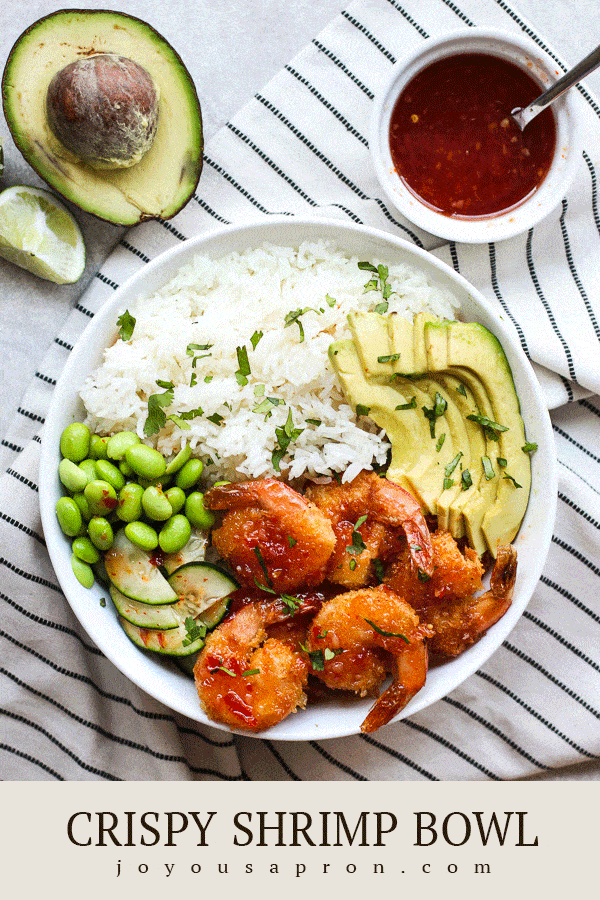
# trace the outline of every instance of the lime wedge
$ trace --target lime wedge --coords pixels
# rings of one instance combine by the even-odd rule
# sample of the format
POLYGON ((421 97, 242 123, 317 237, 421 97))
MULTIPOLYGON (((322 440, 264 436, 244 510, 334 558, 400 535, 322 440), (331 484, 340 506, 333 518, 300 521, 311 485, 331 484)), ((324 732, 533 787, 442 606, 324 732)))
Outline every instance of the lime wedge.
POLYGON ((0 256, 40 277, 59 284, 76 282, 83 272, 85 264, 85 247, 79 227, 68 210, 46 191, 26 186, 14 186, 0 192, 0 256))

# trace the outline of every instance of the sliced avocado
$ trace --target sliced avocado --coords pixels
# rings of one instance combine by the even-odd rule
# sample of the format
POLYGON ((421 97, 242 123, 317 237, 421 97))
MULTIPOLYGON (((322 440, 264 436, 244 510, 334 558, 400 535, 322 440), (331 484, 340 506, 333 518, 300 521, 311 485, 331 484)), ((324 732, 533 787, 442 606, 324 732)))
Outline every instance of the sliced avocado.
POLYGON ((394 354, 398 354, 398 359, 394 361, 393 365, 395 374, 405 374, 412 373, 414 369, 413 334, 413 322, 408 320, 397 314, 390 314, 388 317, 388 329, 390 345, 394 350, 394 354))
POLYGON ((140 19, 116 11, 68 9, 57 11, 36 22, 23 33, 11 50, 2 80, 4 113, 15 143, 27 161, 54 190, 82 209, 115 224, 131 225, 147 219, 172 217, 187 203, 196 188, 201 171, 203 146, 201 111, 193 81, 178 54, 160 34, 140 19), (49 84, 55 75, 74 61, 103 53, 116 54, 137 62, 150 76, 159 94, 158 128, 152 144, 140 161, 128 168, 96 169, 78 159, 62 145, 50 130, 46 117, 46 97, 49 84))
POLYGON ((507 429, 497 434, 497 441, 487 432, 485 445, 496 476, 487 483, 498 482, 494 502, 485 504, 481 522, 481 530, 490 553, 495 557, 498 543, 509 543, 514 539, 527 508, 531 484, 531 468, 529 456, 521 449, 526 442, 525 432, 510 366, 500 342, 488 329, 477 323, 445 322, 425 325, 425 332, 429 363, 432 371, 447 370, 461 378, 472 390, 481 414, 507 429), (497 463, 498 457, 506 459, 506 469, 500 469, 497 463), (514 480, 521 486, 517 489, 514 480))
POLYGON ((387 317, 375 312, 358 311, 348 314, 348 322, 365 376, 370 381, 374 379, 388 380, 394 373, 394 367, 390 358, 392 354, 388 329, 387 317))
MULTIPOLYGON (((393 435, 392 456, 387 476, 412 493, 412 487, 403 474, 419 463, 423 443, 431 441, 428 424, 419 407, 397 410, 396 406, 410 403, 414 393, 402 393, 401 385, 385 385, 369 382, 366 377, 353 340, 342 340, 332 344, 329 349, 329 357, 349 404, 355 409, 362 410, 389 435, 393 435)), ((409 391, 413 389, 410 383, 409 391)))

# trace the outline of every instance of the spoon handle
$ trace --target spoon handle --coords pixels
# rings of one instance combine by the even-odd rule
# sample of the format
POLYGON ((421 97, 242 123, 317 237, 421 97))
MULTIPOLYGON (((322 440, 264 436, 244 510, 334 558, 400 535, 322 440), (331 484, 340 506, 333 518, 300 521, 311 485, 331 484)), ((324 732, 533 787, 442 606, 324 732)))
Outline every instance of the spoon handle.
POLYGON ((522 130, 528 123, 559 96, 594 70, 600 65, 600 45, 589 54, 528 106, 522 109, 517 109, 512 112, 513 117, 522 130))

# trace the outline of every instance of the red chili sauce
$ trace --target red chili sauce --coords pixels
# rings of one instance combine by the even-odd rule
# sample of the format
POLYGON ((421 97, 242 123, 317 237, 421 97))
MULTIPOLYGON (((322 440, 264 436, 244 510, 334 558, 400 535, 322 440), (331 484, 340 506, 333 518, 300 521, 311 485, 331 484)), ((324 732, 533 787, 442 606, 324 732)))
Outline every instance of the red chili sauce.
POLYGON ((549 170, 555 150, 556 128, 552 110, 546 109, 521 132, 509 116, 513 108, 526 106, 543 91, 528 73, 509 61, 483 53, 465 53, 438 60, 417 74, 404 88, 393 109, 390 125, 390 150, 395 169, 411 192, 427 205, 448 216, 467 218, 497 214, 518 205, 540 185, 549 170))

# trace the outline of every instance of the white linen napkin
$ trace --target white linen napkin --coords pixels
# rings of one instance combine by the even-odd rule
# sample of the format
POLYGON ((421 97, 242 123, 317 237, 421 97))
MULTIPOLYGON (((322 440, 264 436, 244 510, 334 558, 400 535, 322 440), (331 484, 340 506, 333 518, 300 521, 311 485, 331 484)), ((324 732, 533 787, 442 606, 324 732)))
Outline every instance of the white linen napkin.
POLYGON ((373 97, 395 60, 426 37, 472 25, 494 26, 529 36, 566 67, 512 5, 504 0, 357 0, 332 22, 210 142, 197 195, 174 220, 140 225, 126 235, 75 307, 26 396, 4 448, 17 454, 0 483, 0 521, 2 689, 1 776, 5 779, 359 779, 514 779, 600 757, 600 603, 600 456, 598 434, 600 403, 598 253, 600 245, 597 180, 600 163, 600 107, 583 85, 578 88, 585 120, 584 152, 576 183, 557 210, 529 233, 505 242, 483 246, 443 245, 403 220, 383 199, 369 157, 367 135, 373 97), (160 252, 201 231, 281 212, 320 215, 373 225, 433 250, 470 280, 512 322, 549 398, 559 459, 558 519, 547 564, 531 603, 512 633, 484 667, 448 696, 421 713, 377 733, 324 742, 290 743, 231 737, 170 712, 130 683, 99 651, 78 624, 60 590, 45 548, 38 508, 39 426, 43 423, 52 389, 72 346, 91 317, 126 278, 160 252))

